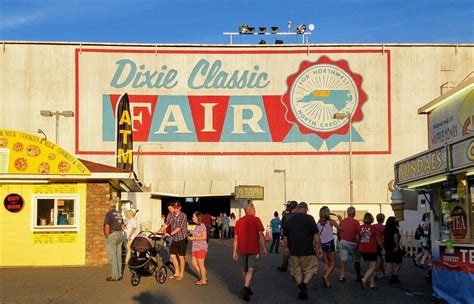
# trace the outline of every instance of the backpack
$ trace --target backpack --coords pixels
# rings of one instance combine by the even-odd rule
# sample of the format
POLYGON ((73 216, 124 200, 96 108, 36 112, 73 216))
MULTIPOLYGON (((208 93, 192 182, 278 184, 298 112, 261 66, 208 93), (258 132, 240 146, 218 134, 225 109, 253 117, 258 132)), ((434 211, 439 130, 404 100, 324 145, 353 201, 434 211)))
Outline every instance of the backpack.
POLYGON ((422 227, 420 226, 419 225, 415 232, 414 238, 417 240, 420 240, 424 233, 424 231, 422 227))

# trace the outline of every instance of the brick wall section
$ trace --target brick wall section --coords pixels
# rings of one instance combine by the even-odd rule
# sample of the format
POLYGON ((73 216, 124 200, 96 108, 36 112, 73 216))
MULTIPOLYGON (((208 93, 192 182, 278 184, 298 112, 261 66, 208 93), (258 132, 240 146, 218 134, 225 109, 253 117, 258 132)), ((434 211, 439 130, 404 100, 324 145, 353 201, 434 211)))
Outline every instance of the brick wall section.
POLYGON ((111 191, 111 186, 107 183, 87 183, 87 189, 86 222, 86 250, 85 265, 104 265, 108 263, 107 252, 105 245, 105 239, 103 233, 103 223, 105 215, 108 210, 107 196, 111 191))

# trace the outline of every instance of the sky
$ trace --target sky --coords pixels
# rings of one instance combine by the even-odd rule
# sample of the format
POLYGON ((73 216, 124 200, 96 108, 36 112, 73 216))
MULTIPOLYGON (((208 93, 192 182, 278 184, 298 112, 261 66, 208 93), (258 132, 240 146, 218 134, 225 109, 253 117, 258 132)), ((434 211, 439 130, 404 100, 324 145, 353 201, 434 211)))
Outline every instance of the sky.
MULTIPOLYGON (((275 0, 239 0, 136 0, 130 1, 92 0, 0 0, 0 40, 29 41, 67 41, 82 42, 198 44, 229 44, 229 37, 222 34, 226 32, 238 32, 239 24, 247 24, 252 27, 267 26, 279 26, 281 31, 287 31, 287 22, 292 21, 292 32, 297 24, 315 24, 315 29, 308 40, 313 43, 474 43, 474 0, 405 0, 295 0, 291 1, 275 0)), ((274 43, 275 37, 287 43, 301 43, 301 36, 259 36, 239 35, 233 38, 233 43, 252 44, 263 38, 269 43, 274 43)))

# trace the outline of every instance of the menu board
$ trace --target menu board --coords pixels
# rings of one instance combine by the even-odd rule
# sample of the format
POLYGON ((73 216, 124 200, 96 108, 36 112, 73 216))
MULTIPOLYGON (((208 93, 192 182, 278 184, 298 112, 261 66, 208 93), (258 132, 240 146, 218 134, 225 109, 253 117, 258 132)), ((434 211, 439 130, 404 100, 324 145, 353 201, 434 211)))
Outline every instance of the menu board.
POLYGON ((71 232, 72 233, 56 232, 50 232, 46 233, 34 233, 33 236, 33 243, 37 244, 58 243, 73 243, 77 242, 77 233, 71 232))
POLYGON ((12 130, 0 129, 0 174, 33 174, 46 175, 50 174, 57 175, 90 175, 90 171, 77 159, 59 146, 40 137, 30 134, 12 130))

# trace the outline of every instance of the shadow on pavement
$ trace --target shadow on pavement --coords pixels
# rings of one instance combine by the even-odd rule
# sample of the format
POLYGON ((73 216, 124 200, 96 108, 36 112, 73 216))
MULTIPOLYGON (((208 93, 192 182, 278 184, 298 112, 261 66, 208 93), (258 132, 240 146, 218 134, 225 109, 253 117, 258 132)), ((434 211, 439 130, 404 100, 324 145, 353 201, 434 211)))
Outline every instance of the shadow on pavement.
POLYGON ((136 302, 142 304, 146 304, 151 303, 155 304, 156 303, 172 303, 172 302, 168 296, 164 294, 156 295, 151 294, 148 292, 143 292, 138 295, 133 297, 132 299, 136 302))

